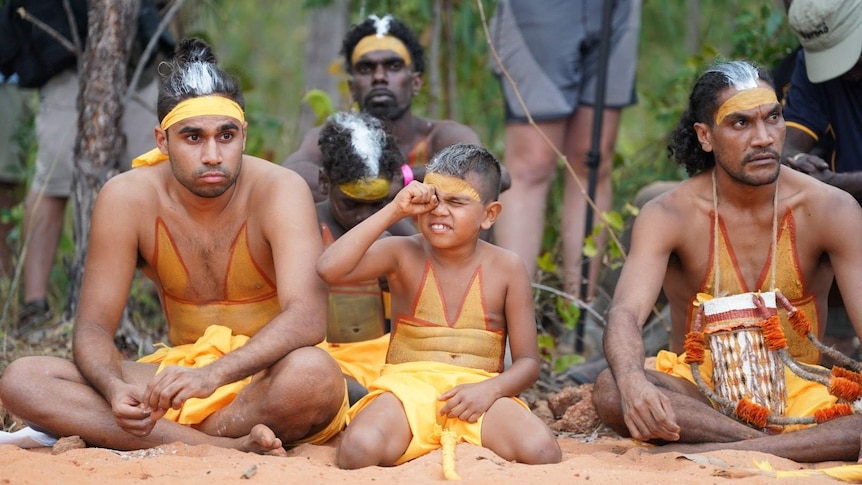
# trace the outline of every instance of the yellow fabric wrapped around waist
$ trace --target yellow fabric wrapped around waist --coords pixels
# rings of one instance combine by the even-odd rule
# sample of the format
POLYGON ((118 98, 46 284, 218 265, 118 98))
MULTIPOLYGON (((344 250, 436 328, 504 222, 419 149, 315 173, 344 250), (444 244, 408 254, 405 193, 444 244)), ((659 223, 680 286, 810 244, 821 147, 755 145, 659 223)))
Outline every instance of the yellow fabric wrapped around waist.
MULTIPOLYGON (((459 385, 483 382, 499 374, 491 372, 442 363, 425 361, 385 365, 380 377, 369 386, 369 393, 350 408, 348 422, 380 395, 390 391, 401 403, 406 415, 412 435, 411 440, 406 451, 395 463, 397 465, 421 456, 441 447, 440 429, 453 432, 457 439, 478 446, 482 446, 481 434, 484 412, 475 423, 440 415, 439 411, 447 402, 437 399, 442 393, 459 385)), ((525 409, 529 411, 529 407, 517 397, 509 397, 525 409)))
POLYGON ((387 333, 382 336, 372 340, 350 343, 331 343, 327 341, 320 343, 318 347, 328 352, 338 364, 343 374, 351 377, 367 388, 373 381, 379 377, 385 361, 391 334, 387 333))
MULTIPOLYGON (((785 416, 802 417, 813 416, 816 411, 833 405, 837 402, 837 398, 829 393, 828 388, 821 384, 803 379, 784 366, 784 375, 787 394, 785 412, 785 416)), ((668 351, 660 351, 656 358, 655 369, 660 372, 684 379, 696 385, 691 370, 691 366, 685 363, 685 353, 679 355, 668 351)), ((699 367, 700 374, 706 384, 712 389, 713 364, 710 350, 705 350, 704 362, 699 367)), ((811 425, 784 426, 783 433, 795 431, 811 425)))
MULTIPOLYGON (((190 368, 201 368, 246 344, 250 337, 243 335, 232 335, 231 329, 218 325, 212 325, 207 328, 204 334, 196 342, 175 347, 164 347, 149 355, 140 358, 138 362, 160 364, 157 373, 172 365, 190 368)), ((178 410, 169 408, 163 418, 186 425, 198 424, 215 412, 231 403, 242 389, 252 381, 252 375, 241 380, 221 386, 206 398, 189 398, 178 410)))
POLYGON ((401 317, 393 332, 386 362, 392 364, 421 361, 431 361, 484 370, 490 372, 502 372, 505 353, 505 337, 503 333, 473 328, 453 328, 442 326, 422 326, 410 324, 411 318, 401 317))

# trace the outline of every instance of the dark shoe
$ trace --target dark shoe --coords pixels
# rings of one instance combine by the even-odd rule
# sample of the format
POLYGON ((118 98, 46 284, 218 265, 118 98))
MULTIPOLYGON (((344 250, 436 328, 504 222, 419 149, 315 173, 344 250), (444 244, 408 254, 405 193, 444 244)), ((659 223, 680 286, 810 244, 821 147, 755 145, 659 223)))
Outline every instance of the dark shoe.
POLYGON ((13 335, 16 338, 21 338, 41 328, 53 318, 53 314, 46 300, 26 302, 18 317, 17 327, 13 335))

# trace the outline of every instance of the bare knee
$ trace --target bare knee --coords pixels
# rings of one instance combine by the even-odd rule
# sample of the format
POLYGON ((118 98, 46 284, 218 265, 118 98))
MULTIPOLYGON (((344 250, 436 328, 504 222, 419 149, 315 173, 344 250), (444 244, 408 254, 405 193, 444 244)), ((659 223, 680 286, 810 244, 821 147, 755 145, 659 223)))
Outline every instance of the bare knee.
POLYGON ((524 436, 520 441, 520 446, 523 448, 517 461, 526 464, 551 464, 560 463, 562 456, 560 446, 554 434, 548 428, 546 433, 533 433, 528 436, 524 436))
POLYGON ((371 466, 381 465, 380 460, 382 452, 382 444, 386 442, 387 437, 383 435, 378 427, 360 429, 354 426, 347 428, 336 450, 336 463, 339 468, 346 469, 356 469, 371 466))
POLYGON ((0 400, 5 408, 14 414, 26 420, 36 420, 44 410, 42 406, 53 401, 45 393, 55 393, 58 387, 54 381, 65 377, 71 379, 73 375, 63 376, 66 371, 75 365, 68 361, 51 357, 31 356, 17 359, 6 367, 0 380, 0 400))
POLYGON ((550 183, 556 173, 556 162, 552 163, 538 163, 540 162, 530 163, 532 159, 527 159, 517 163, 507 164, 507 169, 509 170, 512 181, 517 184, 529 187, 534 186, 542 186, 550 183))
POLYGON ((305 347, 292 352, 271 369, 273 377, 271 388, 273 392, 268 394, 273 398, 267 400, 268 411, 275 415, 288 413, 292 417, 306 422, 318 424, 328 424, 341 408, 346 390, 344 377, 337 363, 324 351, 315 347, 305 347))
POLYGON ((43 357, 32 356, 19 358, 8 365, 4 371, 0 383, 0 397, 5 405, 10 405, 26 395, 45 378, 47 374, 45 367, 46 359, 43 357))
POLYGON ((628 432, 622 414, 620 395, 613 375, 609 369, 605 369, 599 374, 594 385, 592 396, 592 401, 597 413, 604 423, 616 431, 621 434, 628 432))

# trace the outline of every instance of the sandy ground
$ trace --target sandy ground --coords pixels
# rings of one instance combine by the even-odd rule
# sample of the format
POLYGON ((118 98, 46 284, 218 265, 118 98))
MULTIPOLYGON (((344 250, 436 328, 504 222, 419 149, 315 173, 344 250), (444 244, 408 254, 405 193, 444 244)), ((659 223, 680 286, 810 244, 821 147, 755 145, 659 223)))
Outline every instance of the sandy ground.
MULTIPOLYGON (((209 485, 247 483, 361 484, 423 484, 444 482, 439 450, 397 467, 386 468, 376 467, 347 471, 333 466, 337 439, 323 446, 303 445, 290 451, 287 457, 264 456, 207 446, 170 445, 134 452, 120 452, 98 448, 73 449, 54 455, 49 447, 26 450, 8 445, 0 446, 0 483, 5 484, 114 484, 205 483, 209 485)), ((655 454, 633 441, 614 437, 559 437, 563 455, 561 464, 534 466, 506 462, 487 449, 460 443, 456 448, 456 470, 464 484, 518 483, 523 484, 551 484, 581 482, 597 484, 737 484, 783 483, 787 484, 842 483, 825 475, 780 479, 754 467, 755 460, 768 462, 775 470, 796 470, 813 468, 766 454, 731 451, 723 451, 687 457, 674 453, 655 454)), ((838 464, 817 464, 821 467, 838 464)))
MULTIPOLYGON (((768 463, 776 471, 814 470, 837 466, 843 463, 800 464, 768 454, 736 451, 722 451, 686 456, 675 453, 653 453, 654 448, 618 436, 601 424, 591 404, 591 384, 554 391, 529 391, 521 396, 556 433, 564 456, 560 464, 535 466, 507 462, 489 450, 464 443, 456 447, 456 471, 464 484, 545 484, 578 483, 640 485, 697 484, 754 484, 769 483, 798 484, 843 483, 819 472, 807 477, 777 478, 775 473, 758 470, 755 462, 768 463)), ((0 445, 0 484, 205 484, 270 483, 378 485, 444 483, 441 454, 439 450, 397 467, 373 467, 350 471, 338 469, 334 464, 338 436, 324 446, 303 445, 289 451, 287 457, 265 456, 208 446, 190 446, 178 443, 147 450, 124 452, 100 448, 88 448, 79 440, 64 438, 53 448, 21 449, 11 445, 0 445)), ((0 420, 10 432, 23 424, 6 413, 0 402, 0 420)), ((65 355, 69 349, 66 343, 52 355, 65 355)))

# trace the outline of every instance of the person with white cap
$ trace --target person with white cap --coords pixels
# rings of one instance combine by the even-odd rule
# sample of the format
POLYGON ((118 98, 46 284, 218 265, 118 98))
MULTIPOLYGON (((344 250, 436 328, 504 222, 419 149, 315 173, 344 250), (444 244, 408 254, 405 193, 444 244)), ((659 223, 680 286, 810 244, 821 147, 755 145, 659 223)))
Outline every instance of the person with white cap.
MULTIPOLYGON (((843 189, 862 202, 862 138, 857 136, 862 123, 862 0, 792 0, 788 9, 788 23, 798 37, 802 48, 798 54, 786 98, 784 115, 787 127, 783 158, 784 163, 825 183, 843 189), (824 139, 831 141, 832 149, 824 154, 816 149, 817 144, 824 139)), ((829 299, 828 323, 824 343, 835 347, 845 354, 858 357, 858 346, 840 295, 834 288, 829 299)))
POLYGON ((862 125, 862 3, 858 0, 794 0, 789 7, 788 19, 802 46, 791 81, 791 87, 787 94, 784 116, 788 123, 783 162, 828 184, 847 190, 858 200, 862 200, 862 138, 855 136, 862 125), (810 153, 815 143, 829 133, 835 138, 834 152, 826 160, 810 153))

